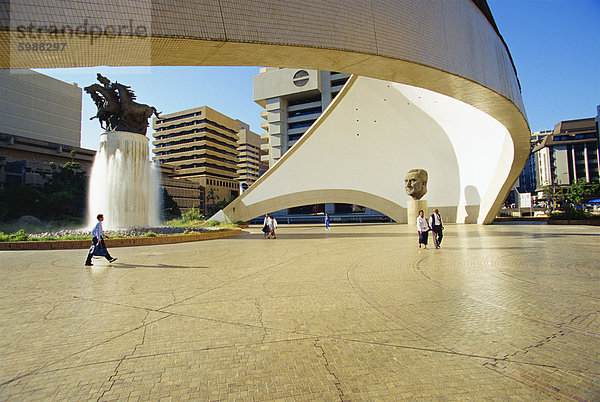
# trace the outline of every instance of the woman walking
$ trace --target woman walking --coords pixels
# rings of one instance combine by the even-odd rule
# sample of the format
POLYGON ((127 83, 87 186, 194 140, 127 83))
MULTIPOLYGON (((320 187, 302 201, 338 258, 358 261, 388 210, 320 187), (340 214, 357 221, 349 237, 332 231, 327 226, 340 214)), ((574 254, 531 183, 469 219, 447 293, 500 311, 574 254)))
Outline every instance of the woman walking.
POLYGON ((421 244, 423 244, 425 249, 427 249, 428 237, 428 232, 430 228, 426 218, 424 216, 424 210, 419 210, 419 215, 417 218, 417 228, 419 236, 419 248, 421 248, 421 244))
POLYGON ((263 238, 266 239, 268 235, 269 236, 271 231, 270 228, 269 221, 270 217, 268 213, 266 214, 265 215, 262 231, 263 231, 263 238))

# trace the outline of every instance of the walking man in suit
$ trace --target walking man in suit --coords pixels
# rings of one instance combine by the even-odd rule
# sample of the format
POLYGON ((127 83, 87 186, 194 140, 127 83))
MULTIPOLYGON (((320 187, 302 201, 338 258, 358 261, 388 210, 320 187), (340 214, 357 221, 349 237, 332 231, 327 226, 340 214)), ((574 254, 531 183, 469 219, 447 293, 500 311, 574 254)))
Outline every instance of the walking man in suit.
POLYGON ((441 217, 437 208, 435 208, 433 213, 430 218, 430 226, 433 232, 433 237, 435 248, 440 248, 441 243, 443 235, 443 222, 441 217))

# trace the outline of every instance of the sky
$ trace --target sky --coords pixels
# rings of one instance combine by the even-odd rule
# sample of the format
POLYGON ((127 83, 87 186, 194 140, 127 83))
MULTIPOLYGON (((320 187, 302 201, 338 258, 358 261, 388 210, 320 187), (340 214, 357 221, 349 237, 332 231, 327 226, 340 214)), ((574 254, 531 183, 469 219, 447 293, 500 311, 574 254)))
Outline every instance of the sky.
POLYGON ((487 0, 500 32, 508 46, 517 70, 518 77, 521 85, 522 95, 531 130, 536 131, 553 128, 558 121, 592 117, 596 117, 596 108, 600 103, 600 0, 487 0))
MULTIPOLYGON (((596 106, 600 104, 600 0, 487 0, 501 34, 508 46, 516 66, 526 111, 532 131, 551 129, 560 121, 596 116, 596 106)), ((137 101, 154 106, 164 114, 206 105, 222 113, 250 124, 251 130, 259 134, 265 131, 260 128, 262 108, 253 101, 253 76, 259 73, 259 67, 91 67, 87 68, 53 69, 35 69, 40 72, 69 83, 75 82, 82 88, 95 82, 97 71, 114 81, 130 85, 137 95, 137 101)), ((97 120, 89 120, 96 112, 96 106, 85 92, 82 101, 82 147, 97 150, 101 129, 97 120)))

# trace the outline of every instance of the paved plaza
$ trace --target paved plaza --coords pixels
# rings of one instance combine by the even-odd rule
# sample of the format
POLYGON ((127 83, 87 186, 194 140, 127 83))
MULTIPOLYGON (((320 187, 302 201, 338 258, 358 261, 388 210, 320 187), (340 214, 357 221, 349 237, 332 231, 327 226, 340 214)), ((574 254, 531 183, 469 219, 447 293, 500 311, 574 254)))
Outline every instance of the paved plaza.
POLYGON ((122 400, 191 399, 214 400, 282 399, 287 400, 507 399, 524 400, 557 399, 600 400, 600 228, 577 226, 514 225, 448 225, 441 250, 419 250, 413 225, 381 224, 377 225, 337 225, 327 232, 320 226, 281 226, 276 240, 264 240, 258 226, 245 230, 242 235, 227 239, 179 244, 111 249, 119 260, 111 266, 99 259, 91 269, 83 267, 86 250, 0 252, 0 400, 122 400))

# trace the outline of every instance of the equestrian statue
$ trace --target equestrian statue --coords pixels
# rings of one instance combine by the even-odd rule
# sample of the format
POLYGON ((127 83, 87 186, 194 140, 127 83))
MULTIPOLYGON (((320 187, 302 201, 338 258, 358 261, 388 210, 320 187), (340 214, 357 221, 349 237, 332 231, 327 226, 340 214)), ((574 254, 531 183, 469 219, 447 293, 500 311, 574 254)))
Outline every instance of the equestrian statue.
POLYGON ((157 118, 161 114, 153 107, 148 105, 135 102, 136 96, 129 86, 124 85, 117 82, 111 83, 110 80, 98 73, 96 78, 100 84, 93 84, 83 89, 93 98, 98 110, 95 116, 91 117, 90 120, 97 118, 102 128, 108 131, 122 131, 142 134, 146 135, 148 124, 148 119, 154 114, 157 118))

